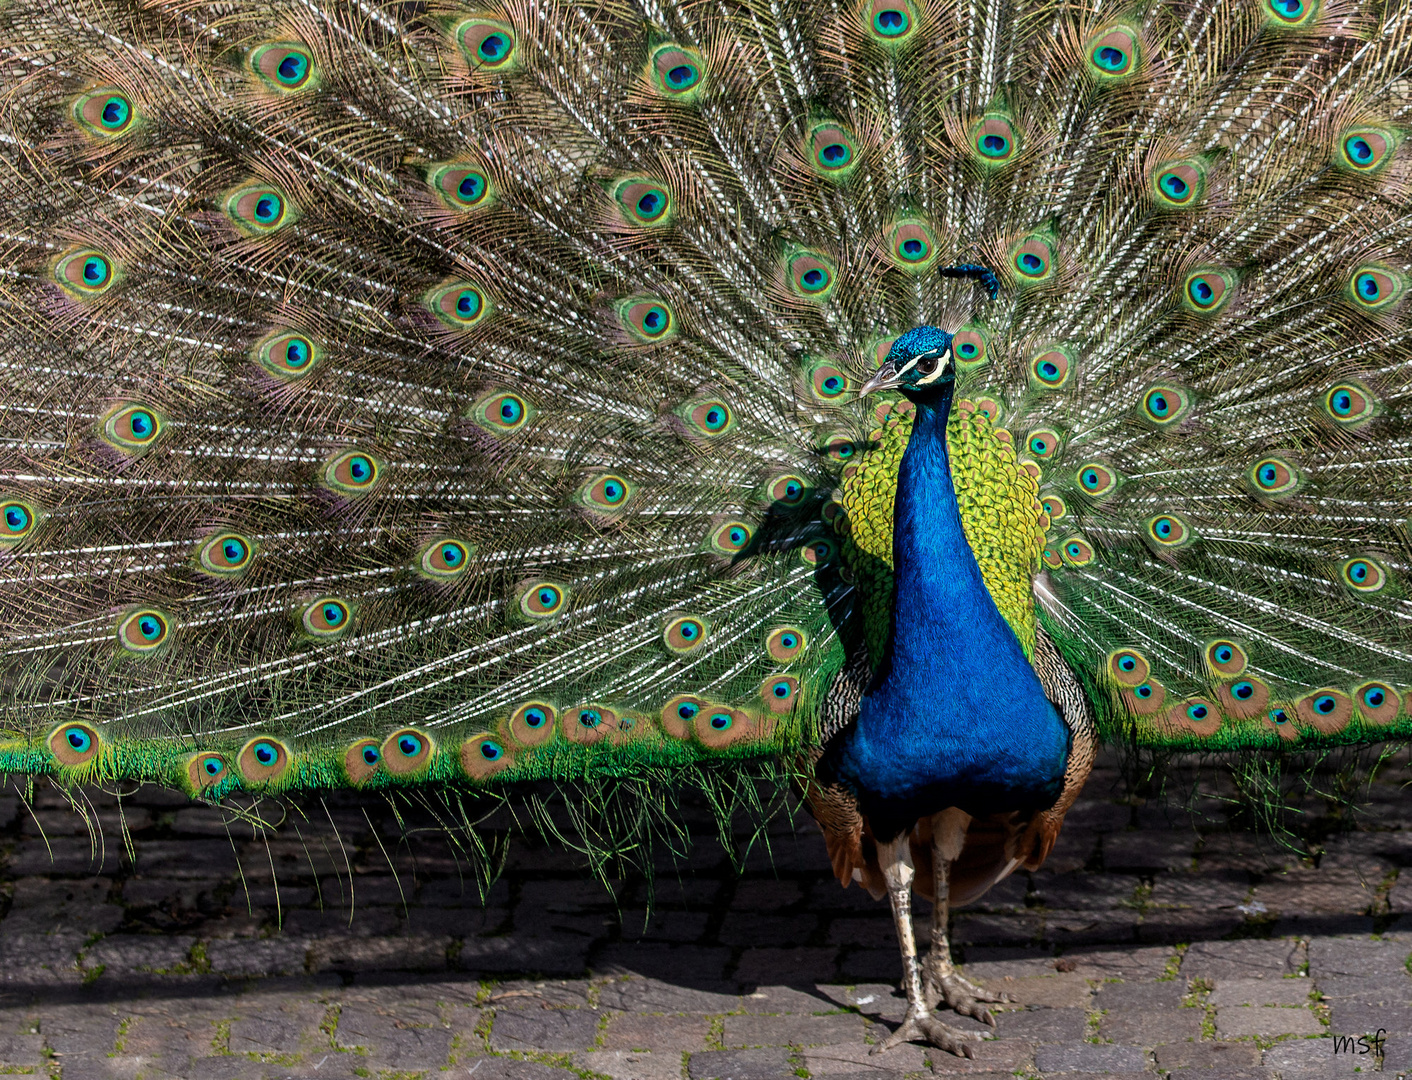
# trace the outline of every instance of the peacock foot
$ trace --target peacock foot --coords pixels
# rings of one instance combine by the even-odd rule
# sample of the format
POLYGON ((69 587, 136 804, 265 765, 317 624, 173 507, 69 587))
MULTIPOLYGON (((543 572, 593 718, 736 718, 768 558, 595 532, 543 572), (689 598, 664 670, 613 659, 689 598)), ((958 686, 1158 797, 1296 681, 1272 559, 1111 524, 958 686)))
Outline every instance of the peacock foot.
POLYGON ((931 1012, 919 1013, 910 1009, 902 1023, 888 1038, 872 1049, 871 1054, 878 1054, 905 1042, 918 1042, 941 1049, 961 1057, 974 1058, 971 1041, 980 1037, 976 1034, 960 1031, 945 1024, 931 1012))
POLYGON ((927 971, 924 981, 924 996, 928 1007, 934 1009, 942 1003, 959 1014, 971 1017, 992 1027, 996 1026, 995 1017, 982 1003, 1004 1004, 1014 1000, 1007 995, 986 990, 955 973, 939 976, 927 971))

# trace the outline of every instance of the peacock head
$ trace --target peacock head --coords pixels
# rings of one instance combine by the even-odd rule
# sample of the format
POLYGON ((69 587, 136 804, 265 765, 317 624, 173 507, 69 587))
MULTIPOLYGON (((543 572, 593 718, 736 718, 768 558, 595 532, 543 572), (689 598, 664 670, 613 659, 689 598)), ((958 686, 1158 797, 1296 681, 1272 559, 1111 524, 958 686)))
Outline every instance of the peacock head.
POLYGON ((952 334, 932 326, 920 326, 901 335, 892 344, 885 362, 860 389, 860 396, 879 390, 900 389, 906 396, 917 399, 926 399, 950 388, 956 373, 952 350, 952 334))

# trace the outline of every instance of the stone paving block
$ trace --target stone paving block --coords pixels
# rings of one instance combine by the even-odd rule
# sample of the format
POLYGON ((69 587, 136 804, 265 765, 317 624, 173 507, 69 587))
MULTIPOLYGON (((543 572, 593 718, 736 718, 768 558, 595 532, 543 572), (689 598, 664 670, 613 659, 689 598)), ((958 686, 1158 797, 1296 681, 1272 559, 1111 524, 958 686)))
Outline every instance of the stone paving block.
POLYGON ((1051 909, 1044 914, 1043 938, 1058 947, 1065 948, 1096 943, 1136 941, 1136 928, 1140 917, 1136 911, 1129 909, 1078 911, 1051 909))
POLYGON ((1040 914, 971 913, 962 911, 955 916, 951 930, 951 939, 954 945, 1022 945, 1037 942, 1043 934, 1044 920, 1040 914))
POLYGON ((1214 1006, 1265 1005, 1288 1005, 1301 1006, 1309 1004, 1309 995, 1313 989, 1312 981, 1306 978, 1265 979, 1240 978, 1217 980, 1207 1002, 1214 1006))
POLYGON ((1068 872, 1081 869, 1096 861, 1101 834, 1093 829, 1072 827, 1066 815, 1064 828, 1044 864, 1045 868, 1055 873, 1068 872))
POLYGON ((727 914, 717 935, 718 942, 730 946, 797 946, 808 942, 818 927, 817 916, 803 914, 781 915, 762 915, 746 910, 735 910, 727 914))
POLYGON ((587 909, 601 908, 606 910, 614 907, 615 895, 597 881, 579 878, 566 880, 546 879, 522 881, 519 892, 519 903, 528 911, 538 912, 579 913, 587 909))
POLYGON ((1085 911, 1117 908, 1132 900, 1141 882, 1137 876, 1079 871, 1065 874, 1048 873, 1041 871, 1033 875, 1033 889, 1039 904, 1046 908, 1070 911, 1085 911))
POLYGON ((1405 1039, 1412 1039, 1412 1007, 1404 1005, 1374 1005, 1350 1002, 1335 1002, 1331 1009, 1330 1033, 1338 1035, 1360 1035, 1376 1033, 1379 1029, 1405 1039))
POLYGON ((813 1077, 871 1076, 920 1072, 926 1068, 926 1058, 923 1047, 908 1043, 899 1045, 881 1053, 873 1054, 875 1047, 859 1042, 806 1048, 803 1052, 804 1065, 813 1077))
POLYGON ((26 839, 16 844, 7 861, 8 872, 17 877, 34 875, 57 876, 66 875, 85 876, 114 874, 120 870, 122 861, 121 843, 110 842, 95 846, 85 837, 51 837, 47 843, 39 839, 26 839))
POLYGON ((269 1067, 260 1062, 245 1057, 230 1055, 220 1055, 211 1057, 193 1059, 178 1070, 178 1074, 185 1080, 264 1080, 269 1074, 269 1067))
POLYGON ((1291 1039, 1279 1042, 1264 1053, 1264 1065, 1276 1071, 1283 1080, 1329 1080, 1334 1077, 1365 1075, 1373 1072, 1376 1060, 1371 1053, 1364 1055, 1346 1052, 1335 1053, 1335 1041, 1331 1038, 1291 1039))
POLYGON ((1083 1041, 1086 1036, 1087 1012, 1080 1008, 1040 1008, 996 1013, 998 1037, 1004 1039, 1020 1038, 1035 1043, 1069 1043, 1083 1041))
POLYGON ((183 839, 179 840, 144 840, 136 843, 136 858, 133 864, 135 873, 148 877, 170 879, 193 878, 233 878, 239 870, 236 854, 228 840, 222 839, 205 840, 183 839))
POLYGON ((589 1005, 594 985, 589 980, 579 979, 575 980, 509 980, 499 983, 487 998, 487 1003, 499 1009, 535 1009, 549 1007, 583 1007, 589 1005))
POLYGON ((0 979, 5 984, 32 984, 36 985, 77 984, 83 977, 77 965, 77 956, 85 941, 84 935, 71 932, 48 934, 25 931, 6 933, 0 928, 0 979))
POLYGON ((183 1061, 189 1058, 210 1056, 214 1051, 213 1041, 217 1034, 217 1024, 231 1018, 238 1009, 234 1002, 223 1003, 221 1007, 212 1007, 209 1003, 189 1000, 180 1003, 179 1010, 168 1004, 162 1004, 150 1011, 132 1017, 123 1035, 123 1056, 183 1061))
POLYGON ((700 941, 705 935, 711 917, 708 913, 700 911, 666 911, 658 910, 653 912, 649 920, 645 922, 640 913, 625 912, 622 921, 622 936, 624 941, 656 941, 688 944, 700 941))
POLYGON ((706 1016, 655 1016, 629 1013, 611 1016, 602 1044, 606 1049, 621 1050, 684 1051, 699 1051, 707 1049, 706 1041, 712 1024, 706 1016))
POLYGON ((77 881, 30 876, 14 882, 9 912, 0 928, 0 935, 23 930, 46 933, 109 933, 123 922, 124 912, 120 905, 109 902, 112 883, 103 877, 77 881))
POLYGON ((546 974, 579 974, 586 968, 589 941, 576 939, 507 937, 467 938, 461 946, 455 963, 459 969, 490 974, 506 972, 538 972, 546 974))
POLYGON ((1154 944, 1173 944, 1206 939, 1218 939, 1234 932, 1245 920, 1240 912, 1225 909, 1209 911, 1195 910, 1149 910, 1144 912, 1136 928, 1137 941, 1154 944))
POLYGON ((862 1041, 864 1025, 862 1018, 851 1014, 834 1014, 822 1016, 787 1015, 783 1016, 726 1016, 723 1041, 726 1046, 732 1048, 790 1045, 810 1046, 862 1041))
POLYGON ((1160 1070, 1188 1069, 1197 1070, 1219 1070, 1222 1078, 1208 1078, 1208 1080, 1222 1080, 1227 1073, 1242 1069, 1259 1067, 1261 1062, 1261 1051, 1252 1041, 1234 1042, 1205 1041, 1201 1042, 1177 1042, 1160 1045, 1155 1048, 1155 1059, 1160 1070))
POLYGON ((970 1042, 974 1057, 969 1059, 935 1049, 929 1049, 927 1053, 933 1072, 938 1075, 963 1075, 1001 1073, 1012 1074, 1026 1070, 1035 1062, 1036 1049, 1035 1044, 1019 1039, 1007 1040, 977 1040, 970 1042))
POLYGON ((1284 914, 1360 914, 1366 911, 1372 901, 1377 882, 1365 880, 1355 872, 1346 870, 1312 870, 1301 868, 1290 870, 1263 882, 1256 887, 1253 897, 1272 911, 1284 914))
POLYGON ((1099 1025, 1099 1036, 1116 1044, 1149 1047, 1165 1044, 1199 1040, 1202 1036, 1203 1009, 1178 1007, 1139 1011, 1123 1011, 1111 1013, 1101 1018, 1099 1025))
POLYGON ((240 1003, 235 1007, 240 1011, 238 1017, 230 1022, 228 1050, 233 1054, 290 1055, 299 1053, 309 1044, 320 1043, 327 1046, 327 1036, 318 1030, 326 1012, 322 1006, 296 1001, 279 1002, 267 1000, 262 1002, 240 1003))
POLYGON ((210 941, 205 946, 206 957, 212 971, 228 976, 269 976, 298 974, 305 970, 309 943, 303 939, 282 936, 274 939, 252 939, 248 938, 210 941))
POLYGON ((417 1002, 385 1012, 368 1004, 344 1004, 339 1015, 335 1038, 340 1046, 367 1048, 369 1059, 381 1066, 402 1069, 439 1068, 447 1062, 454 1033, 443 1024, 434 1005, 417 1002))
MULTIPOLYGON (((828 944, 856 946, 897 951, 896 936, 891 917, 848 917, 834 917, 830 924, 826 937, 828 944)), ((930 927, 930 917, 916 916, 913 921, 915 934, 919 942, 929 941, 930 927)))
POLYGON ((795 1013, 808 1015, 816 1013, 832 1011, 836 1008, 836 1000, 832 995, 822 992, 820 988, 797 988, 790 986, 758 986, 752 991, 741 996, 741 1006, 747 1013, 762 1014, 776 1014, 795 1013))
POLYGON ((896 947, 871 949, 859 948, 845 948, 839 958, 836 977, 841 980, 870 982, 892 978, 900 978, 901 964, 899 953, 896 947))
POLYGON ((716 1014, 737 1011, 741 1006, 741 999, 737 994, 717 992, 650 978, 635 977, 609 982, 600 986, 598 1000, 599 1008, 644 1013, 689 1013, 716 1014))
POLYGON ((795 1074, 789 1060, 789 1051, 784 1048, 766 1048, 762 1049, 725 1051, 708 1051, 690 1055, 688 1063, 689 1080, 794 1080, 795 1074))
POLYGON ((1179 1007, 1186 992, 1185 981, 1169 980, 1157 982, 1107 982, 1100 985, 1092 1000, 1092 1007, 1113 1014, 1124 1012, 1140 1012, 1179 1007))
POLYGON ((1153 906, 1196 907, 1205 910, 1216 908, 1231 908, 1243 902, 1251 891, 1248 874, 1218 871, 1209 873, 1191 872, 1164 873, 1156 875, 1148 900, 1153 906))
POLYGON ((597 1011, 573 1009, 543 1009, 539 1010, 505 1010, 496 1012, 490 1035, 490 1047, 497 1051, 570 1051, 587 1049, 596 1040, 600 1015, 597 1011))
POLYGON ((615 1080, 680 1080, 683 1073, 683 1055, 679 1052, 638 1052, 627 1050, 599 1050, 573 1054, 573 1060, 576 1067, 609 1076, 615 1080))
POLYGON ((351 935, 314 939, 308 946, 306 965, 310 972, 350 970, 355 971, 408 970, 445 971, 451 938, 410 935, 403 937, 364 937, 351 935))
POLYGON ((873 1022, 884 1021, 892 1025, 900 1023, 906 1011, 907 1003, 905 995, 896 984, 861 983, 851 987, 821 985, 817 988, 821 995, 837 1005, 856 1009, 873 1022))
POLYGON ((730 961, 730 950, 720 947, 614 944, 606 947, 596 954, 593 966, 595 974, 613 975, 633 974, 694 985, 723 983, 725 970, 730 961))
POLYGON ((1370 1004, 1402 1005, 1412 1001, 1412 981, 1403 975, 1389 974, 1363 978, 1348 976, 1326 977, 1312 980, 1324 996, 1331 1001, 1354 1001, 1370 1004))
POLYGON ((103 979, 121 978, 136 972, 156 972, 189 969, 190 950, 197 940, 194 936, 168 935, 115 934, 102 939, 83 951, 81 962, 87 972, 103 967, 103 979))
POLYGON ((1272 872, 1299 864, 1299 854, 1276 844, 1267 836, 1233 831, 1206 835, 1197 854, 1199 869, 1203 871, 1219 870, 1241 872, 1272 872))
POLYGON ((1035 1066, 1042 1073, 1142 1073, 1147 1069, 1148 1059, 1145 1051, 1135 1047, 1086 1043, 1040 1046, 1035 1052, 1035 1066))
POLYGON ((1270 1037, 1285 1035, 1321 1035, 1324 1029, 1313 1012, 1306 1008, 1263 1006, 1228 1006, 1217 1010, 1216 1027, 1218 1037, 1224 1039, 1249 1036, 1270 1037))
POLYGON ((36 1066, 40 1064, 43 1048, 45 1044, 43 1036, 36 1032, 0 1033, 0 1067, 17 1067, 36 1066))
POLYGON ((1158 830, 1137 830, 1106 835, 1102 842, 1103 865, 1110 870, 1125 869, 1172 870, 1190 867, 1199 837, 1193 832, 1158 830))
MULTIPOLYGON (((341 903, 328 902, 325 907, 317 909, 298 909, 284 912, 280 928, 282 934, 300 938, 336 938, 349 936, 352 932, 349 923, 349 909, 341 903)), ((354 926, 360 938, 382 937, 398 932, 403 926, 396 913, 390 908, 360 907, 356 908, 354 926)))
POLYGON ((215 878, 187 879, 176 881, 161 878, 149 878, 134 876, 124 881, 122 895, 124 903, 131 908, 159 907, 169 910, 195 910, 204 898, 227 883, 225 878, 215 878))
POLYGON ((970 905, 972 910, 991 911, 1019 911, 1027 906, 1030 884, 1029 875, 1022 872, 1013 874, 1003 879, 970 905))
POLYGON ((61 1005, 44 1009, 41 1018, 42 1035, 45 1045, 57 1055, 66 1069, 71 1065, 77 1066, 80 1062, 103 1060, 114 1050, 118 1029, 122 1019, 113 1009, 92 1005, 61 1005))
POLYGON ((1368 977, 1379 975, 1395 975, 1404 978, 1412 991, 1412 978, 1408 977, 1407 963, 1409 950, 1406 944, 1398 941, 1350 937, 1321 937, 1310 940, 1308 947, 1309 970, 1312 977, 1321 978, 1340 976, 1368 977))
POLYGON ((1182 958, 1180 974, 1188 979, 1199 978, 1214 980, 1248 978, 1279 978, 1297 972, 1305 962, 1304 950, 1301 942, 1281 939, 1269 940, 1246 940, 1193 942, 1182 958))
POLYGON ((980 965, 967 965, 963 969, 969 978, 986 988, 1004 993, 1017 1004, 1044 1006, 1056 1008, 1088 1008, 1093 989, 1084 976, 1074 972, 1029 976, 998 976, 989 974, 987 968, 980 965))
POLYGON ((1098 980, 1121 979, 1131 982, 1152 981, 1165 977, 1170 962, 1175 954, 1174 949, 1157 947, 1117 947, 1108 946, 1085 946, 1066 950, 1056 963, 1056 970, 1076 972, 1081 978, 1098 980))
MULTIPOLYGON (((797 881, 769 879, 765 880, 742 880, 736 886, 732 907, 737 910, 765 913, 802 905, 805 894, 803 886, 797 881)), ((885 912, 887 907, 886 902, 878 902, 885 912)))
POLYGON ((1276 1080, 1275 1073, 1268 1069, 1259 1066, 1250 1068, 1230 1069, 1196 1068, 1178 1068, 1167 1075, 1167 1080, 1276 1080))
POLYGON ((832 979, 838 968, 838 950, 833 948, 798 947, 794 948, 753 948, 744 950, 740 956, 734 975, 737 982, 746 987, 792 983, 808 984, 832 979))
MULTIPOLYGON (((481 1056, 461 1059, 459 1069, 443 1072, 432 1072, 428 1074, 431 1078, 455 1077, 459 1080, 470 1077, 476 1080, 577 1080, 577 1074, 566 1069, 540 1063, 505 1057, 481 1056)), ((311 1073, 311 1078, 319 1076, 311 1073)))

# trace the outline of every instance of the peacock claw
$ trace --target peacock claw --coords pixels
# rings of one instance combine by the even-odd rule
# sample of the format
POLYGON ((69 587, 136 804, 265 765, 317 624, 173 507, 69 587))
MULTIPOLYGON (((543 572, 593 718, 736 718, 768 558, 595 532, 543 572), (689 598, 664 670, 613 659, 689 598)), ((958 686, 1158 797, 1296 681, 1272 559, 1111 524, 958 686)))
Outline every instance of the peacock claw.
POLYGON ((929 1008, 935 1008, 943 1002, 951 1009, 961 1015, 969 1016, 992 1027, 997 1026, 992 1012, 981 1003, 1009 1004, 1013 999, 1002 993, 988 991, 957 974, 937 976, 927 972, 924 982, 924 995, 929 1008))
POLYGON ((909 1010, 901 1025, 880 1044, 874 1047, 870 1053, 876 1055, 905 1042, 920 1042, 969 1059, 974 1057, 971 1040, 979 1038, 978 1034, 961 1031, 948 1026, 930 1012, 919 1013, 909 1010))

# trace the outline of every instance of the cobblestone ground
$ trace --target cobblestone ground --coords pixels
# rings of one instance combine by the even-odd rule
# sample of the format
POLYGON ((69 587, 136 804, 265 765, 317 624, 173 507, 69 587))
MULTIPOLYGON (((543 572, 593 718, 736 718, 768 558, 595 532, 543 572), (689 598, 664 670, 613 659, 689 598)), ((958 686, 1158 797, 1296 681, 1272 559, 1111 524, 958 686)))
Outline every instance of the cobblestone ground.
POLYGON ((1351 815, 1314 800, 1295 821, 1308 855, 1272 843, 1230 821, 1219 784, 1174 806, 1131 796, 1112 760, 1096 772, 1045 869, 1011 879, 953 920, 956 950, 971 978, 1014 997, 971 1061, 912 1045, 869 1055, 904 1011, 895 983, 899 967, 886 906, 834 883, 812 825, 775 823, 768 856, 757 844, 738 874, 718 843, 701 842, 676 871, 662 870, 650 920, 641 879, 598 885, 571 855, 519 840, 484 903, 445 841, 401 836, 384 801, 362 797, 331 800, 324 814, 291 819, 264 841, 216 811, 151 788, 124 795, 85 792, 101 828, 92 833, 57 791, 35 789, 31 811, 15 796, 0 801, 6 846, 0 943, 0 1071, 82 1080, 476 1076, 477 1080, 850 1078, 1168 1076, 1173 1080, 1291 1080, 1412 1071, 1412 869, 1412 807, 1406 758, 1398 758, 1358 795, 1363 809, 1351 815))

